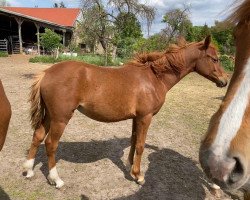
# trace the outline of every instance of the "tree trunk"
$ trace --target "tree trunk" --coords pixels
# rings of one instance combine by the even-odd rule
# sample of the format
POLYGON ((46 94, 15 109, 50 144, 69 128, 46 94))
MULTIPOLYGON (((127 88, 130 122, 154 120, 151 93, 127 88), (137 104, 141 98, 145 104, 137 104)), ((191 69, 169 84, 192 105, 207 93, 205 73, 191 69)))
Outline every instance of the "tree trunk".
POLYGON ((113 45, 112 56, 112 62, 114 63, 116 58, 117 48, 117 46, 113 45))
POLYGON ((100 38, 99 41, 101 43, 102 47, 106 53, 107 46, 107 43, 106 43, 104 38, 100 38))

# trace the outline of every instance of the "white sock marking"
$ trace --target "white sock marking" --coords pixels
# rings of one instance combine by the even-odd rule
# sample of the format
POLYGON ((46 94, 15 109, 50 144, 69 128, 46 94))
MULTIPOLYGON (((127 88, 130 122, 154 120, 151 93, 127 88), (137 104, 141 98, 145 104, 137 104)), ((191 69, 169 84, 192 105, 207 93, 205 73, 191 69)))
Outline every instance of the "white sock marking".
POLYGON ((64 184, 64 183, 60 178, 57 171, 56 167, 53 167, 49 172, 49 177, 48 177, 51 182, 56 184, 56 188, 61 188, 64 184))
POLYGON ((23 167, 27 170, 27 174, 26 177, 29 178, 33 177, 34 175, 33 167, 34 165, 34 161, 36 160, 32 159, 29 159, 28 161, 27 159, 23 165, 23 167))
POLYGON ((244 69, 244 75, 243 79, 238 88, 232 100, 226 110, 223 114, 220 120, 217 135, 212 146, 212 148, 215 154, 219 156, 223 156, 226 153, 230 146, 230 144, 232 140, 236 135, 241 125, 243 117, 245 113, 246 108, 249 102, 250 84, 250 58, 249 58, 246 65, 244 69))

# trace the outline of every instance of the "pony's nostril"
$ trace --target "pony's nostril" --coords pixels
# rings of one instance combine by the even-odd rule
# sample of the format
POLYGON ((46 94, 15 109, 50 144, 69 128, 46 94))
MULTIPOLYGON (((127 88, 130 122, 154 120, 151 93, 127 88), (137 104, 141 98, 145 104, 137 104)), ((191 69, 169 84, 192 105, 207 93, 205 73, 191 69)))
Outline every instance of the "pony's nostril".
POLYGON ((239 158, 234 157, 235 161, 236 161, 235 164, 235 165, 232 171, 229 176, 229 183, 235 183, 242 179, 242 178, 244 174, 244 169, 242 164, 239 158))

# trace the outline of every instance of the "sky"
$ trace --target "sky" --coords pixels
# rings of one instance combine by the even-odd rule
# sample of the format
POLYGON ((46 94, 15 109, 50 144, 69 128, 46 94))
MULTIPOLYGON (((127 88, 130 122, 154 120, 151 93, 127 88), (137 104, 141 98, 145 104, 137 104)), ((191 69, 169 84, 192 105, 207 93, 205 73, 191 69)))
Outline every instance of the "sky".
MULTIPOLYGON (((178 8, 183 8, 183 4, 189 5, 191 9, 190 10, 190 18, 194 26, 195 25, 202 25, 206 24, 210 26, 214 25, 214 21, 217 20, 222 21, 229 13, 229 9, 234 0, 138 0, 142 3, 145 3, 156 8, 156 16, 151 28, 150 35, 155 33, 160 32, 160 30, 164 28, 164 23, 161 22, 164 14, 171 9, 178 8)), ((57 2, 57 3, 62 0, 7 0, 12 6, 27 7, 36 7, 34 6, 43 7, 52 7, 53 4, 57 2)), ((67 8, 68 7, 79 7, 81 0, 63 0, 67 8)), ((144 33, 146 29, 144 26, 144 33)))

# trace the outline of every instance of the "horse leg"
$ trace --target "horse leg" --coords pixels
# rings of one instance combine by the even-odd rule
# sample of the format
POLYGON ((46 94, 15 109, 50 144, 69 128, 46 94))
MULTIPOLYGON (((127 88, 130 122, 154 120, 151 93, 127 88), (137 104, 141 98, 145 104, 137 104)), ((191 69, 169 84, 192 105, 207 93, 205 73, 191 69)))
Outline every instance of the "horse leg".
POLYGON ((68 122, 52 121, 51 122, 50 130, 46 139, 45 142, 46 149, 48 158, 48 162, 49 172, 48 179, 51 184, 55 184, 56 186, 56 188, 61 188, 64 184, 64 183, 59 176, 56 168, 56 164, 55 155, 59 142, 60 137, 61 137, 68 122))
POLYGON ((135 155, 131 171, 131 175, 138 183, 139 184, 143 184, 144 182, 144 177, 140 172, 140 168, 142 153, 143 153, 145 144, 146 136, 149 126, 151 122, 152 116, 151 114, 148 115, 143 117, 137 118, 135 123, 136 133, 135 155))
POLYGON ((40 127, 34 131, 33 137, 32 141, 31 146, 28 153, 27 159, 23 165, 27 172, 26 178, 30 178, 34 176, 34 172, 33 169, 35 157, 38 150, 39 145, 42 143, 45 137, 48 132, 50 123, 49 117, 47 116, 46 115, 40 127))
POLYGON ((133 119, 132 130, 131 141, 131 145, 128 157, 127 163, 126 163, 128 168, 131 169, 131 167, 133 164, 135 150, 136 140, 136 121, 137 120, 133 119))

